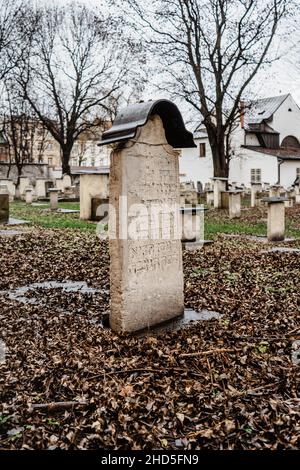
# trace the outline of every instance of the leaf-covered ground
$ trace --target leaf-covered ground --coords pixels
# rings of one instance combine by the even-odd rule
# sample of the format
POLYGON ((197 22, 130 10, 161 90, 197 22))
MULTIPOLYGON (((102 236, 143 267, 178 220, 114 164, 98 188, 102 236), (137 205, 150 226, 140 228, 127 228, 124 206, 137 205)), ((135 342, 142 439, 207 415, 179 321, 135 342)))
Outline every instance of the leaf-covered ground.
MULTIPOLYGON (((292 359, 293 346, 300 337, 299 293, 300 253, 263 253, 268 246, 241 239, 219 237, 215 243, 195 253, 184 252, 185 294, 186 306, 199 310, 205 308, 223 313, 222 319, 201 322, 181 331, 143 336, 119 336, 102 326, 102 315, 108 310, 109 294, 108 262, 109 256, 107 243, 99 241, 94 233, 72 230, 47 230, 35 228, 18 237, 0 238, 0 339, 6 347, 6 358, 0 366, 1 413, 0 418, 0 447, 7 449, 90 449, 95 448, 118 449, 262 449, 295 449, 300 447, 300 427, 299 366, 292 359), (67 281, 86 281, 88 286, 100 290, 96 293, 64 292, 59 288, 28 290, 24 297, 34 298, 37 303, 22 303, 9 295, 18 288, 45 281, 67 281), (37 409, 33 405, 68 401, 83 402, 71 408, 37 409)), ((300 241, 292 244, 300 249, 300 241)))

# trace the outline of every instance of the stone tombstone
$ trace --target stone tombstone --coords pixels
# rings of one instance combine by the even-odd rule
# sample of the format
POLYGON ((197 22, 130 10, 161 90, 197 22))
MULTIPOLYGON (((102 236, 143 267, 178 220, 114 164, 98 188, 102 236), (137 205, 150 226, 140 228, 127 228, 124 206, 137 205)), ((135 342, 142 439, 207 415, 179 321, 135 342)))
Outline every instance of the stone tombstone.
POLYGON ((222 191, 221 194, 221 208, 224 209, 229 209, 229 195, 228 191, 222 191))
POLYGON ((63 192, 64 192, 64 182, 63 178, 56 178, 55 181, 55 188, 60 191, 63 192))
POLYGON ((229 217, 230 219, 239 218, 241 215, 241 195, 242 191, 228 191, 229 207, 229 217))
POLYGON ((20 198, 26 199, 25 198, 25 193, 28 186, 30 186, 30 181, 29 177, 23 176, 21 176, 19 180, 19 192, 20 198))
POLYGON ((63 181, 63 187, 64 189, 72 186, 72 181, 70 175, 65 174, 62 179, 63 181))
MULTIPOLYGON (((177 229, 180 224, 180 216, 179 152, 173 148, 195 147, 191 133, 186 130, 179 110, 171 101, 159 100, 137 104, 121 110, 111 129, 103 134, 101 145, 114 143, 115 147, 111 155, 109 190, 109 220, 116 216, 115 234, 110 228, 109 232, 110 244, 110 327, 117 332, 134 332, 170 320, 183 314, 184 310, 183 279, 181 235, 177 229), (167 231, 160 218, 153 217, 152 207, 160 208, 175 207, 174 214, 168 213, 169 226, 167 231), (133 237, 131 233, 131 225, 134 221, 131 211, 136 207, 145 208, 145 214, 140 217, 133 237)), ((165 212, 160 212, 160 216, 164 216, 165 212)))
POLYGON ((203 211, 208 209, 204 209, 201 207, 188 207, 180 209, 181 215, 182 233, 182 237, 181 241, 185 243, 185 242, 192 243, 200 240, 203 241, 203 237, 202 228, 203 228, 202 217, 203 211))
POLYGON ((280 185, 272 185, 271 187, 270 185, 269 192, 269 196, 270 198, 275 197, 280 197, 280 193, 281 189, 280 185))
POLYGON ((221 209, 222 207, 222 192, 225 192, 228 179, 229 178, 215 177, 213 178, 212 178, 214 185, 213 184, 214 198, 214 208, 217 209, 221 209))
POLYGON ((9 193, 6 185, 1 185, 0 188, 0 224, 4 224, 8 222, 9 218, 9 193))
POLYGON ((94 221, 99 221, 103 220, 106 215, 106 211, 100 211, 99 209, 102 205, 103 209, 105 205, 106 206, 108 207, 109 202, 109 198, 98 198, 96 197, 91 199, 91 207, 92 205, 91 212, 91 220, 94 221))
POLYGON ((36 178, 35 186, 35 190, 37 198, 45 198, 46 196, 46 182, 47 180, 43 178, 36 178))
POLYGON ((101 169, 92 168, 88 170, 83 170, 80 174, 80 219, 85 220, 93 220, 93 214, 92 199, 108 199, 108 195, 109 191, 108 187, 109 177, 109 168, 101 169))
POLYGON ((26 187, 25 194, 25 200, 26 204, 32 204, 33 200, 33 189, 32 187, 28 187, 27 189, 26 187))
POLYGON ((7 179, 2 178, 1 180, 0 178, 0 186, 3 185, 5 185, 6 186, 9 193, 9 201, 11 202, 14 200, 16 188, 15 189, 15 185, 12 179, 6 178, 7 179))
POLYGON ((48 191, 50 195, 50 209, 53 210, 53 211, 58 209, 58 195, 60 191, 60 190, 56 188, 52 188, 48 190, 48 191))
POLYGON ((268 204, 268 210, 267 233, 268 241, 272 241, 275 242, 279 241, 283 241, 285 237, 285 207, 284 203, 288 198, 274 197, 270 197, 268 198, 264 198, 263 201, 268 204))
POLYGON ((212 190, 207 190, 206 193, 206 204, 209 206, 214 206, 214 191, 212 190))
POLYGON ((259 204, 259 199, 256 195, 260 192, 262 188, 262 184, 260 183, 251 183, 251 207, 253 208, 258 206, 259 204))

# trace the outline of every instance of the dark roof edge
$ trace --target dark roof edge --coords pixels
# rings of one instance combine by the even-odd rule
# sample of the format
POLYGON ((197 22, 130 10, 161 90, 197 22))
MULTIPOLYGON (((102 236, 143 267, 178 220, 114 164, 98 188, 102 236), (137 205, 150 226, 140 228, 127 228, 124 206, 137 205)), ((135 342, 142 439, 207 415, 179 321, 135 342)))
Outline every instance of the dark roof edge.
POLYGON ((193 134, 186 129, 184 123, 182 116, 177 106, 169 100, 160 99, 160 100, 144 102, 129 106, 121 110, 117 115, 112 127, 102 134, 102 141, 97 145, 106 145, 114 143, 123 142, 134 138, 138 128, 144 126, 152 115, 159 115, 162 119, 168 143, 175 148, 183 148, 196 147, 193 138, 193 134))

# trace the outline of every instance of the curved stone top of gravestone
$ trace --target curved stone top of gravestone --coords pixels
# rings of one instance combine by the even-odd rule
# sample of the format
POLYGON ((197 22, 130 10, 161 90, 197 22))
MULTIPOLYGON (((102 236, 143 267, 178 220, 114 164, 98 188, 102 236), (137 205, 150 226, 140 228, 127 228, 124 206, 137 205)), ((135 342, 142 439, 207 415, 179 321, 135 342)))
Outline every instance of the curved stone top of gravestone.
POLYGON ((182 116, 179 110, 175 104, 168 100, 160 99, 162 100, 143 102, 123 108, 117 115, 112 127, 102 135, 102 141, 98 144, 99 146, 126 141, 132 139, 136 136, 137 129, 145 125, 151 116, 158 115, 162 120, 168 144, 175 148, 187 148, 196 147, 193 138, 193 134, 186 130, 182 116))
POLYGON ((290 200, 286 197, 279 197, 273 196, 275 197, 270 197, 262 198, 261 200, 262 202, 271 203, 279 203, 290 200))

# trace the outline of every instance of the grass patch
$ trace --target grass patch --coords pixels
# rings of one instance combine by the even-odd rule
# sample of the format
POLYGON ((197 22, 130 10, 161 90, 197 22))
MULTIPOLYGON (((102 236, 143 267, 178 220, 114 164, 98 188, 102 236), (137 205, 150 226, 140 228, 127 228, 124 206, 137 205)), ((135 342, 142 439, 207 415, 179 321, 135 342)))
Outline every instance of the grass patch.
MULTIPOLYGON (((49 211, 49 204, 42 206, 30 206, 21 201, 15 201, 10 204, 10 213, 11 217, 23 219, 31 222, 34 226, 46 228, 71 229, 76 229, 92 231, 96 231, 96 223, 90 221, 80 220, 79 213, 74 213, 68 214, 49 211)), ((59 208, 77 210, 79 210, 79 203, 72 203, 64 202, 58 204, 59 208)))

